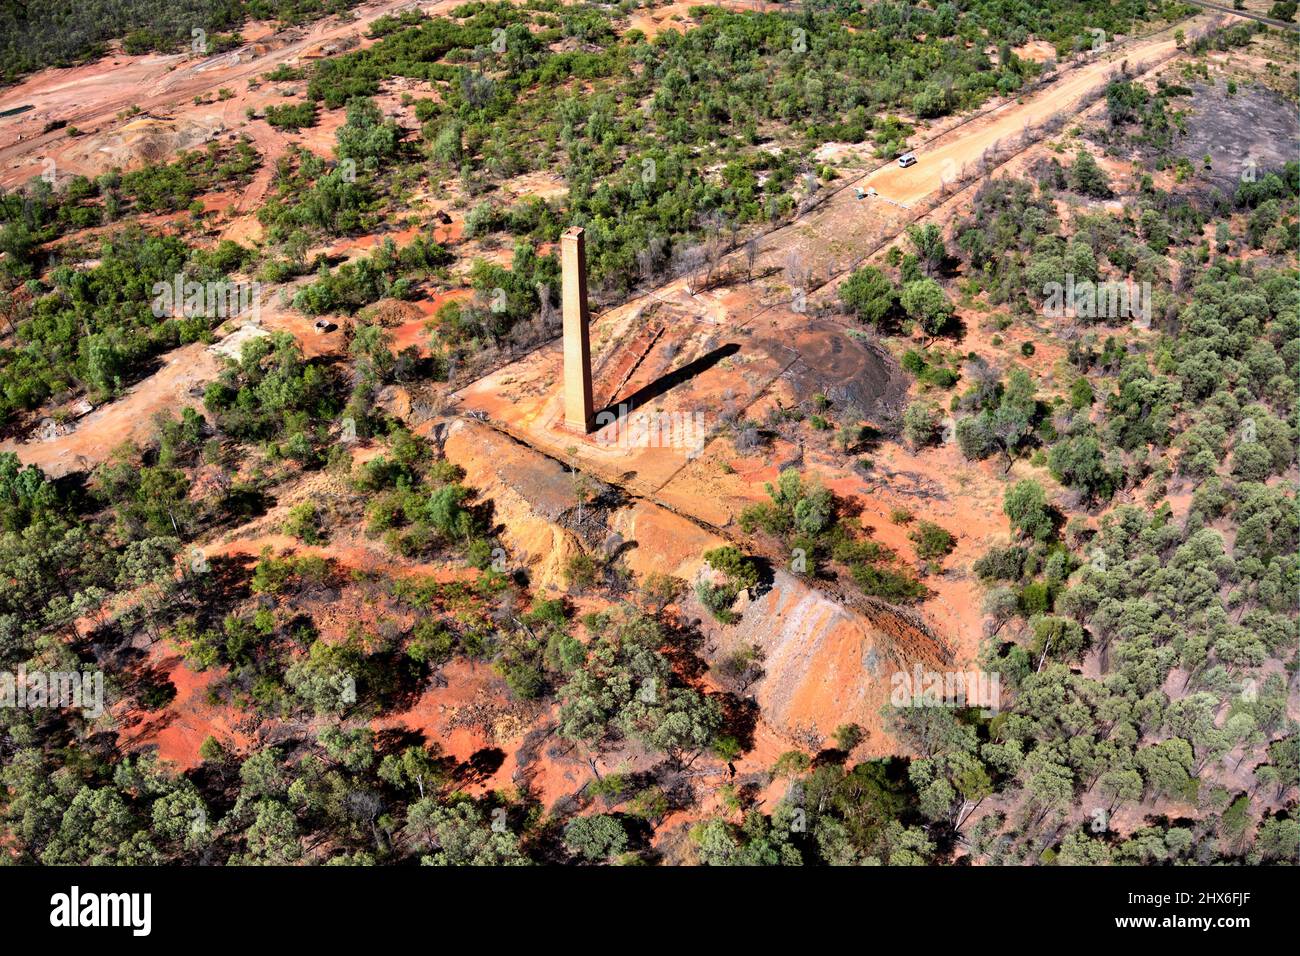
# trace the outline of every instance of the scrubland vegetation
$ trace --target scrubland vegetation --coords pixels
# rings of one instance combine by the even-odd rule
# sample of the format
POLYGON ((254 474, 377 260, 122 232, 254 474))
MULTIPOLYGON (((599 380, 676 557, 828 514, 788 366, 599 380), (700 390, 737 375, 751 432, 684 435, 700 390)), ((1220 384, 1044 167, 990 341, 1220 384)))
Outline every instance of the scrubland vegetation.
MULTIPOLYGON (((552 248, 567 225, 584 225, 596 305, 703 267, 821 200, 805 156, 830 140, 864 145, 881 162, 901 154, 920 124, 1027 91, 1046 71, 1012 49, 1040 38, 1063 59, 1088 48, 1095 29, 1132 35, 1184 12, 1149 2, 810 3, 793 13, 692 8, 692 27, 653 38, 622 26, 623 8, 470 2, 443 18, 408 12, 370 24, 374 44, 278 75, 304 95, 251 120, 295 132, 343 110, 331 158, 295 144, 276 163, 257 245, 202 236, 202 196, 248 183, 262 159, 244 139, 151 165, 0 194, 0 425, 12 436, 70 398, 118 399, 177 346, 214 339, 219 321, 156 311, 154 283, 256 279, 281 288, 285 310, 345 322, 345 346, 322 357, 285 330, 250 339, 202 389, 201 406, 158 416, 149 439, 59 480, 0 453, 0 671, 105 671, 108 713, 0 707, 0 824, 14 862, 52 864, 371 864, 492 865, 693 862, 716 865, 1283 863, 1297 856, 1297 733, 1288 711, 1296 662, 1300 532, 1296 503, 1300 162, 1276 163, 1225 192, 1181 151, 1193 86, 1118 75, 1105 89, 1102 116, 1061 135, 1023 172, 984 178, 951 223, 914 223, 890 252, 850 272, 829 307, 852 333, 886 343, 913 387, 907 408, 868 427, 860 410, 816 395, 777 424, 847 475, 872 475, 871 452, 886 444, 921 466, 942 454, 999 484, 991 506, 1007 537, 969 558, 964 527, 895 507, 889 545, 864 526, 862 505, 811 464, 781 465, 689 583, 664 570, 633 576, 622 540, 600 522, 622 492, 560 466, 547 538, 565 581, 539 587, 514 565, 496 501, 446 454, 444 421, 422 428, 392 412, 394 385, 447 380, 553 336, 561 274, 552 248), (978 667, 1000 684, 999 707, 891 705, 879 716, 893 753, 853 722, 737 777, 736 762, 754 751, 762 648, 705 646, 739 632, 779 567, 807 586, 911 620, 947 581, 969 582, 980 600, 978 667), (525 775, 488 787, 506 755, 492 746, 465 760, 391 721, 466 672, 507 702, 488 718, 459 700, 475 732, 511 740, 519 765, 576 760, 583 781, 548 805, 525 775), (126 738, 181 694, 217 725, 183 773, 126 738), (345 262, 320 250, 400 223, 415 190, 463 199, 463 239, 383 237, 345 262), (1149 284, 1149 316, 1047 315, 1047 288, 1068 282, 1149 284), (474 296, 444 303, 428 323, 427 347, 398 350, 376 307, 461 282, 474 296), (404 127, 376 105, 394 77, 420 82, 404 127), (528 173, 556 174, 568 192, 513 200, 502 184, 528 173), (183 688, 149 654, 159 643, 184 663, 183 688), (1130 185, 1113 171, 1131 149, 1145 165, 1130 185)), ((193 22, 230 34, 250 17, 302 23, 353 4, 78 4, 56 35, 11 12, 0 36, 3 78, 96 55, 114 37, 130 52, 180 49, 193 22)), ((1189 43, 1188 56, 1249 45, 1254 26, 1189 43)), ((736 459, 766 454, 755 423, 736 422, 736 459)))
POLYGON ((340 13, 355 5, 355 0, 86 0, 51 0, 37 8, 16 4, 0 12, 0 81, 13 82, 26 73, 48 66, 66 66, 104 54, 110 40, 120 39, 126 53, 173 52, 190 47, 195 40, 193 30, 203 30, 206 50, 213 53, 239 45, 238 29, 246 19, 276 20, 283 24, 303 23, 331 13, 340 13))

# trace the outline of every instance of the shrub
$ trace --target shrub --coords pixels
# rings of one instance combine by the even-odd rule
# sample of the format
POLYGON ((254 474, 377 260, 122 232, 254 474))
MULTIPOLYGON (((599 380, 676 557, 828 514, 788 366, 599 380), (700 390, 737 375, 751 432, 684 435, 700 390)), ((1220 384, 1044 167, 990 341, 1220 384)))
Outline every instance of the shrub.
POLYGON ((569 851, 591 862, 605 860, 623 851, 627 844, 627 833, 622 823, 614 816, 607 814, 597 814, 585 817, 579 817, 569 822, 565 829, 564 842, 569 851))
POLYGON ((1053 536, 1055 529, 1053 509, 1048 505, 1042 486, 1030 478, 1018 482, 1005 492, 1003 509, 1013 528, 1023 535, 1043 542, 1053 536))
POLYGON ((855 271, 841 284, 838 291, 841 301, 860 321, 873 326, 880 326, 898 302, 898 292, 891 280, 882 272, 874 267, 866 266, 855 271))
POLYGON ((949 532, 940 526, 931 522, 922 520, 917 525, 909 534, 909 538, 915 543, 917 556, 927 560, 944 557, 954 549, 956 540, 949 532))
POLYGON ((851 567, 851 576, 865 594, 891 601, 917 600, 924 596, 926 592, 925 586, 912 576, 892 568, 868 564, 856 564, 851 567))
POLYGON ((578 552, 571 556, 567 562, 564 570, 567 584, 569 588, 580 592, 596 584, 599 578, 599 565, 593 557, 583 552, 578 552))
POLYGON ((284 534, 310 544, 320 544, 325 538, 321 523, 321 517, 315 504, 311 502, 304 502, 291 508, 281 529, 284 534))
POLYGON ((731 609, 739 590, 729 584, 714 584, 705 580, 696 581, 695 592, 698 600, 720 624, 734 624, 739 618, 731 609))
POLYGON ((1025 616, 1031 616, 1048 612, 1053 604, 1049 586, 1041 582, 1034 582, 1025 586, 1020 592, 1020 601, 1022 612, 1025 616))
POLYGON ((703 557, 710 567, 725 576, 729 582, 735 586, 737 591, 747 589, 756 585, 759 580, 759 570, 754 561, 745 555, 736 547, 730 545, 704 552, 703 557))
POLYGON ((317 121, 317 112, 315 104, 309 102, 300 104, 285 104, 268 106, 265 111, 265 119, 270 125, 284 129, 295 130, 305 127, 315 126, 317 121))
POLYGON ((1084 195, 1096 198, 1108 198, 1111 194, 1109 178, 1089 152, 1081 148, 1076 155, 1076 159, 1069 171, 1069 182, 1072 189, 1084 195))
POLYGON ((994 547, 974 562, 971 568, 977 576, 986 581, 1017 581, 1022 577, 1028 553, 1025 548, 1015 546, 1004 548, 994 547))
POLYGON ((938 409, 929 402, 913 402, 905 411, 903 417, 903 432, 914 451, 936 443, 941 438, 940 418, 938 409))

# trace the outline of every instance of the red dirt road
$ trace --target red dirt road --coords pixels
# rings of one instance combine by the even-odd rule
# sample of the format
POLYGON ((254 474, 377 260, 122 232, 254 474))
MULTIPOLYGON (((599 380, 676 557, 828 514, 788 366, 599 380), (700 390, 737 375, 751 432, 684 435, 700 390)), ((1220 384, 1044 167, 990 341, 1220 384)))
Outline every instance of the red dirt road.
POLYGON ((979 120, 957 137, 937 147, 917 150, 918 162, 907 169, 891 164, 866 177, 862 185, 874 187, 881 196, 897 203, 911 205, 941 190, 945 184, 957 181, 964 168, 972 169, 984 153, 996 144, 1006 144, 1028 128, 1039 126, 1055 114, 1074 111, 1089 93, 1103 85, 1123 60, 1133 69, 1140 71, 1175 53, 1177 48, 1174 39, 1154 39, 1123 48, 1122 52, 1079 67, 1039 94, 1022 103, 1011 102, 992 112, 989 117, 979 120))

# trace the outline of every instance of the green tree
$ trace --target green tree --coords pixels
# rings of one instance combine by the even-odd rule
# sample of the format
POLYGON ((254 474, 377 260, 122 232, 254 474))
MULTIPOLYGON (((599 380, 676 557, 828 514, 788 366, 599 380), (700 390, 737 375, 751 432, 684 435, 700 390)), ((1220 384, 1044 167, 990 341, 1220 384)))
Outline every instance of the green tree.
POLYGON ((926 276, 931 277, 942 264, 946 256, 947 252, 940 227, 933 223, 910 225, 906 231, 907 236, 922 266, 926 276))
POLYGON ((1087 150, 1080 148, 1077 153, 1075 161, 1069 171, 1069 180, 1071 188, 1084 195, 1097 198, 1108 198, 1111 194, 1110 179, 1087 150))
POLYGON ((861 322, 878 327, 885 321, 898 302, 898 291, 887 275, 875 267, 865 266, 856 270, 840 284, 838 291, 841 301, 861 322))
POLYGON ((1055 527, 1053 511, 1047 502, 1045 492, 1039 483, 1030 478, 1018 482, 1005 492, 1003 510, 1009 519, 1014 530, 1020 534, 1041 541, 1049 540, 1054 534, 1055 527))
POLYGON ((505 826, 503 812, 498 813, 489 821, 472 801, 462 800, 448 806, 439 805, 433 798, 423 798, 410 807, 404 832, 418 846, 432 851, 421 857, 421 864, 443 866, 516 866, 531 865, 530 861, 520 848, 517 836, 505 826))
POLYGON ((939 412, 932 403, 920 401, 909 405, 903 414, 903 434, 915 451, 937 442, 941 434, 939 412))
POLYGON ((564 841, 570 852, 592 862, 606 860, 622 852, 627 844, 627 832, 618 818, 607 813, 574 818, 565 826, 564 841))
POLYGON ((932 279, 924 278, 904 284, 900 302, 907 316, 918 323, 925 334, 932 338, 939 336, 947 329, 955 311, 954 306, 940 285, 932 279))
POLYGON ((1051 448, 1048 459, 1048 465, 1053 477, 1077 491, 1089 502, 1108 497, 1113 492, 1116 480, 1105 464, 1100 441, 1090 429, 1065 437, 1051 448))

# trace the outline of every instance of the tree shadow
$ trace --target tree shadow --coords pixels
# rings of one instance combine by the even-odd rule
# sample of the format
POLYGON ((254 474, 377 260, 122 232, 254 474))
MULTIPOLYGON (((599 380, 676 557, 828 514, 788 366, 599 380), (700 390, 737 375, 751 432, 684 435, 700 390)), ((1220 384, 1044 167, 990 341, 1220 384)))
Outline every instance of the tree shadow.
POLYGON ((775 567, 770 559, 762 555, 753 555, 748 558, 756 570, 758 578, 757 582, 750 590, 751 604, 760 599, 773 587, 775 579, 775 567))
POLYGON ((733 737, 745 752, 752 750, 755 744, 755 733, 759 716, 759 707, 756 700, 751 697, 742 698, 733 693, 712 695, 713 699, 718 701, 722 707, 723 717, 720 735, 733 737))
POLYGON ((967 323, 957 313, 953 313, 938 332, 924 347, 928 349, 938 339, 947 339, 958 344, 965 339, 968 329, 967 323))
POLYGON ((945 252, 935 269, 935 278, 951 281, 960 277, 960 268, 963 263, 961 258, 945 252))
POLYGON ((406 711, 415 706, 427 688, 426 665, 418 663, 402 653, 392 651, 367 657, 366 664, 370 686, 381 707, 386 711, 406 711))
POLYGON ((88 483, 90 476, 90 471, 74 471, 57 478, 49 479, 62 497, 74 511, 86 510, 91 503, 92 498, 88 483))
POLYGON ((848 751, 838 748, 825 748, 817 753, 812 759, 811 764, 812 769, 827 765, 842 766, 847 762, 849 755, 848 751))
POLYGON ((887 440, 888 436, 884 431, 873 425, 868 424, 863 426, 858 441, 854 447, 854 453, 875 452, 887 440))
POLYGON ((187 587, 193 598, 200 624, 218 624, 232 605, 251 596, 251 567, 259 559, 252 555, 234 554, 226 556, 207 556, 207 571, 193 573, 189 576, 187 587))
POLYGON ((623 813, 612 814, 624 827, 628 837, 626 850, 639 853, 646 853, 653 850, 654 828, 649 821, 636 816, 623 813))
POLYGON ((688 682, 700 679, 708 669, 707 663, 700 658, 699 652, 704 642, 704 635, 694 621, 678 623, 674 626, 670 626, 664 621, 667 641, 660 651, 668 660, 678 674, 688 682))
POLYGON ((374 735, 374 743, 376 751, 380 756, 393 755, 399 754, 410 746, 426 748, 426 737, 422 732, 404 727, 395 727, 378 730, 374 735))
POLYGON ((177 696, 177 689, 165 669, 146 663, 125 679, 123 688, 124 692, 134 698, 142 710, 152 712, 160 711, 172 702, 177 696))
POLYGON ((464 784, 482 784, 492 777, 505 762, 506 754, 502 749, 495 747, 485 747, 476 751, 466 760, 456 767, 454 774, 456 780, 464 784))

